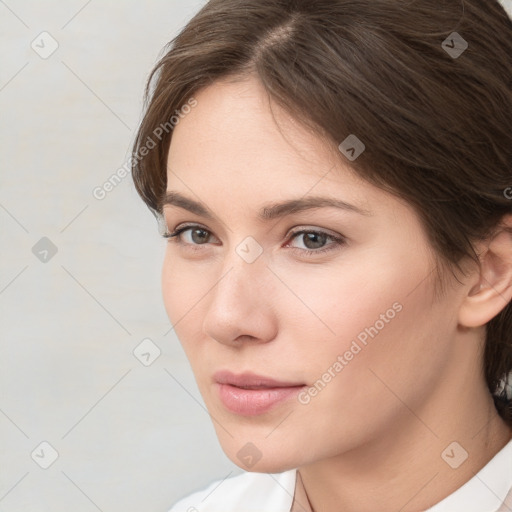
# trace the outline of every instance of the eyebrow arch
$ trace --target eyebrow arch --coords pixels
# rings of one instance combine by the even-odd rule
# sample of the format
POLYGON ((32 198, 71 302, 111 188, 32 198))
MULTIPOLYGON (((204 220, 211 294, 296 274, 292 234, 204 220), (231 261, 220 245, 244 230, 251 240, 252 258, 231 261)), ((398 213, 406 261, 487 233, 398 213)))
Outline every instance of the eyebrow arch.
MULTIPOLYGON (((290 214, 316 208, 329 207, 333 207, 367 216, 373 215, 370 211, 361 208, 341 200, 329 197, 315 196, 310 196, 302 198, 288 200, 281 203, 270 203, 261 208, 258 215, 259 220, 266 221, 283 217, 290 214)), ((187 197, 175 191, 167 191, 162 202, 162 206, 173 205, 184 209, 210 220, 218 220, 215 214, 203 204, 187 197)))

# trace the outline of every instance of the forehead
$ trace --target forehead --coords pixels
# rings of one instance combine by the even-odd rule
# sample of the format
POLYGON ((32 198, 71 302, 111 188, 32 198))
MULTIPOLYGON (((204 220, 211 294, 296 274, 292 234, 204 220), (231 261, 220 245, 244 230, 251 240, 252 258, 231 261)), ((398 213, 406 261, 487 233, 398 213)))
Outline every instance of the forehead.
POLYGON ((309 132, 274 102, 271 101, 260 81, 253 77, 249 77, 240 82, 219 81, 201 90, 195 96, 198 105, 181 120, 174 130, 170 148, 170 158, 182 158, 181 151, 196 149, 196 156, 205 157, 208 149, 219 149, 210 158, 220 158, 224 156, 230 159, 248 160, 253 156, 258 156, 258 160, 264 159, 269 153, 278 163, 293 159, 293 155, 307 159, 319 160, 322 140, 309 132))
POLYGON ((324 193, 343 183, 345 200, 356 195, 355 184, 364 189, 369 186, 344 163, 334 144, 314 133, 271 100, 261 83, 253 76, 237 82, 219 81, 193 95, 198 104, 174 127, 168 157, 168 189, 187 191, 187 187, 229 192, 233 195, 250 191, 254 198, 262 191, 261 202, 270 195, 300 196, 309 192, 324 193))

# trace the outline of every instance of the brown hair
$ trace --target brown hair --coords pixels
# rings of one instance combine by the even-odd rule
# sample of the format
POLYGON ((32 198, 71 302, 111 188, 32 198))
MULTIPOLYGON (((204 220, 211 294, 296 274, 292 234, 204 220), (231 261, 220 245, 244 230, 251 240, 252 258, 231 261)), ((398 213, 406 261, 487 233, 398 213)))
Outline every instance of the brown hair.
MULTIPOLYGON (((512 182, 512 22, 498 0, 240 0, 210 0, 169 44, 167 50, 150 75, 146 88, 146 111, 134 143, 132 173, 137 191, 154 214, 162 213, 162 201, 167 185, 166 160, 173 129, 193 94, 219 79, 242 77, 255 72, 272 99, 336 146, 352 133, 362 140, 367 149, 350 165, 364 179, 406 200, 418 212, 442 267, 461 270, 461 262, 469 257, 478 263, 473 243, 489 235, 504 215, 512 212, 511 188, 512 182), (159 138, 156 149, 142 151, 154 138, 159 138), (462 53, 453 53, 465 42, 469 45, 462 53)), ((482 369, 500 415, 512 426, 512 403, 507 397, 503 380, 512 370, 512 303, 488 323, 482 369)))

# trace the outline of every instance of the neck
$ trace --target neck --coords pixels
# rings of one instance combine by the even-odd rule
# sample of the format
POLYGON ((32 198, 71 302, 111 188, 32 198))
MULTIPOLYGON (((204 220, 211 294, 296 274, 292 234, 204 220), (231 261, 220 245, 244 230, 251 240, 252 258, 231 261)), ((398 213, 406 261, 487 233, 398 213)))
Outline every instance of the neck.
MULTIPOLYGON (((452 378, 433 392, 419 410, 413 411, 404 406, 388 428, 377 437, 363 445, 337 456, 299 467, 298 487, 303 483, 304 492, 299 493, 301 505, 307 510, 309 500, 312 511, 333 512, 373 512, 377 510, 381 512, 416 512, 428 509, 451 494, 469 480, 501 450, 512 437, 512 430, 497 413, 492 398, 482 378, 477 384, 470 385, 467 378, 458 379, 457 370, 452 369, 452 378)), ((461 372, 467 372, 468 368, 464 367, 461 372)))

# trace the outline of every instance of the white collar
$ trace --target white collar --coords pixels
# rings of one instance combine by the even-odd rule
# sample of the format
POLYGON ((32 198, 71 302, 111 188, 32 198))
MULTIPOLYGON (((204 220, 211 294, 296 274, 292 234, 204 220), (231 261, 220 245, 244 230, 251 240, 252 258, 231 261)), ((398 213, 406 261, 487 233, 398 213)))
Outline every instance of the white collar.
POLYGON ((470 512, 498 512, 508 493, 512 492, 512 438, 489 462, 468 481, 453 493, 424 512, 453 512, 457 511, 470 512))

